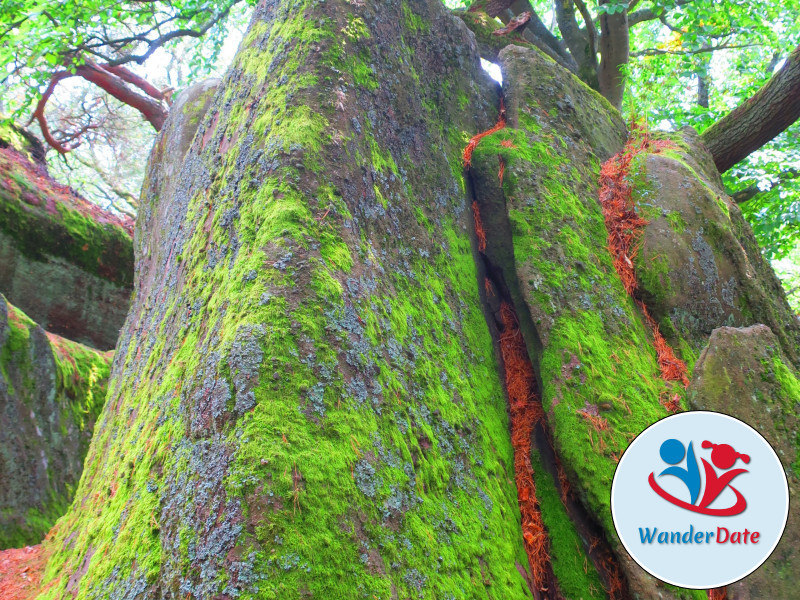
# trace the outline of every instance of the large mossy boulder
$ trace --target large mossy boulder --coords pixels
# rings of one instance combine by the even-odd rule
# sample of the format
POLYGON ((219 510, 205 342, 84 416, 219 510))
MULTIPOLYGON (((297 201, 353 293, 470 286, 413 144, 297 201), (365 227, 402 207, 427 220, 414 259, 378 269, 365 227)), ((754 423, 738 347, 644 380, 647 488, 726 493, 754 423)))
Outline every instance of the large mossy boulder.
MULTIPOLYGON (((488 240, 486 255, 495 276, 503 280, 518 310, 530 354, 539 373, 542 400, 556 449, 580 502, 614 549, 633 593, 637 598, 701 597, 700 592, 678 592, 654 580, 631 561, 619 542, 610 516, 609 491, 616 464, 629 442, 650 424, 668 414, 661 401, 676 391, 661 379, 650 332, 638 308, 626 292, 612 263, 598 191, 600 165, 622 149, 628 135, 621 115, 596 93, 536 49, 509 46, 499 52, 508 123, 506 128, 482 140, 473 157, 472 178, 488 240)), ((553 552, 566 562, 581 558, 553 541, 553 552)))
POLYGON ((684 358, 692 363, 707 342, 712 331, 719 327, 745 327, 761 323, 767 325, 776 335, 785 354, 795 366, 800 366, 800 326, 785 298, 780 283, 758 247, 752 232, 735 203, 726 195, 711 157, 694 130, 686 129, 671 136, 672 147, 657 154, 641 154, 635 160, 631 173, 634 191, 633 199, 640 213, 649 221, 635 264, 643 299, 668 339, 683 351, 684 358))
POLYGON ((40 147, 32 145, 20 130, 4 128, 0 133, 9 139, 0 141, 0 292, 48 331, 103 350, 114 348, 128 309, 133 279, 132 221, 101 209, 51 178, 40 158, 40 147))
POLYGON ((78 483, 96 419, 103 405, 112 353, 100 353, 90 348, 46 332, 18 309, 11 305, 0 294, 0 549, 39 543, 56 520, 67 510, 78 483))
POLYGON ((786 471, 790 492, 790 509, 786 529, 780 542, 765 564, 748 577, 728 587, 728 599, 733 600, 755 600, 761 598, 789 599, 797 596, 797 575, 800 570, 800 508, 798 504, 800 489, 800 381, 796 370, 783 352, 781 342, 766 325, 757 325, 745 328, 722 327, 713 331, 696 364, 688 398, 693 409, 722 412, 738 418, 759 431, 776 451, 786 471))
POLYGON ((286 0, 259 4, 236 59, 213 99, 173 182, 164 182, 157 159, 150 164, 139 220, 136 291, 114 364, 107 405, 96 429, 74 507, 55 527, 44 548, 51 554, 40 598, 174 598, 464 598, 477 595, 511 599, 530 598, 505 401, 492 340, 481 303, 470 212, 462 177, 461 150, 471 135, 490 126, 497 113, 497 94, 481 69, 473 36, 438 0, 376 3, 286 0))

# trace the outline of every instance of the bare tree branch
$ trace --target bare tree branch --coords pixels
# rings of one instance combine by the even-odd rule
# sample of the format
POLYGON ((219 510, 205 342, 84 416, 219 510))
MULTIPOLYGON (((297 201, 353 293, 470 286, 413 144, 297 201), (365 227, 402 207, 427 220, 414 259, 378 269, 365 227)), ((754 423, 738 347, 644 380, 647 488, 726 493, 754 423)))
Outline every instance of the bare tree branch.
POLYGON ((760 46, 760 44, 750 44, 734 45, 727 43, 723 43, 715 46, 706 46, 697 49, 677 50, 671 50, 655 48, 646 49, 638 52, 631 53, 632 57, 660 55, 694 55, 714 52, 719 50, 732 49, 737 49, 760 46))
MULTIPOLYGON (((185 37, 200 38, 215 25, 227 17, 232 7, 243 0, 232 0, 218 13, 197 29, 181 28, 165 33, 154 39, 148 39, 145 33, 111 41, 105 41, 97 46, 109 46, 120 48, 136 42, 147 44, 146 50, 140 54, 131 54, 119 57, 112 57, 95 50, 93 46, 84 44, 78 47, 77 52, 86 51, 104 60, 110 68, 133 62, 141 65, 159 48, 174 39, 185 37)), ((160 28, 167 22, 173 20, 178 17, 174 17, 155 26, 160 28)))
POLYGON ((580 28, 576 20, 575 5, 573 0, 554 0, 554 8, 559 29, 567 46, 578 66, 578 74, 582 80, 595 89, 599 89, 599 85, 597 73, 597 54, 592 50, 592 46, 588 32, 580 28))
POLYGON ((596 63, 597 43, 598 37, 597 30, 591 15, 585 3, 581 0, 575 0, 575 3, 585 23, 585 27, 588 34, 590 49, 594 60, 596 63))
POLYGON ((154 87, 126 69, 122 69, 125 79, 114 72, 114 67, 107 65, 99 66, 91 62, 73 68, 74 72, 65 69, 54 74, 47 88, 41 97, 29 121, 37 120, 46 142, 62 155, 75 147, 62 140, 58 140, 49 129, 45 114, 46 105, 59 83, 65 79, 75 76, 79 76, 93 83, 122 102, 138 110, 149 123, 159 132, 167 116, 167 111, 159 100, 164 97, 154 87), (131 83, 149 95, 154 92, 160 96, 158 100, 138 93, 126 84, 131 83))

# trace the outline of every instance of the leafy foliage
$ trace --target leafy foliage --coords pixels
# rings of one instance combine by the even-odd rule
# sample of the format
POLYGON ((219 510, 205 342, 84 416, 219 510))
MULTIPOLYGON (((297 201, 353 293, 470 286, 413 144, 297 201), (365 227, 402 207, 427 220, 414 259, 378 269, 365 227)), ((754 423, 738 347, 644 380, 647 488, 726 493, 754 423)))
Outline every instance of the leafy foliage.
MULTIPOLYGON (((632 49, 635 56, 628 68, 627 108, 634 116, 647 118, 654 127, 668 129, 692 126, 701 132, 755 93, 781 67, 781 62, 800 41, 800 22, 796 18, 800 5, 796 0, 780 3, 765 1, 743 4, 731 1, 716 3, 701 0, 677 7, 664 5, 663 19, 644 23, 632 30, 632 49), (707 93, 707 107, 701 104, 701 88, 707 93)), ((800 168, 800 126, 796 124, 770 143, 723 175, 724 183, 731 193, 757 186, 762 192, 740 206, 753 228, 766 255, 773 259, 787 256, 797 246, 800 230, 800 179, 788 175, 800 168)))

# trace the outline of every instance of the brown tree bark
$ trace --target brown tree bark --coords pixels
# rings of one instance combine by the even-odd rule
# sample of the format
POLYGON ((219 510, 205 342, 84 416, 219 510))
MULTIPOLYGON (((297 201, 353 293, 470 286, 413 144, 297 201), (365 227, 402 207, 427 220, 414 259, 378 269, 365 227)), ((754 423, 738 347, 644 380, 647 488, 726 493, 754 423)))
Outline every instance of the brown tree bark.
POLYGON ((578 76, 593 89, 599 89, 597 59, 589 33, 585 29, 581 29, 577 21, 576 4, 573 0, 556 0, 554 6, 558 27, 569 50, 578 65, 578 76))
POLYGON ((702 138, 712 155, 719 171, 724 172, 763 146, 785 130, 800 117, 800 45, 791 54, 784 65, 754 96, 747 100, 704 132, 702 138))
MULTIPOLYGON (((601 30, 599 45, 601 57, 598 73, 599 91, 614 107, 620 108, 623 100, 625 85, 625 78, 621 68, 628 63, 630 55, 630 48, 627 10, 622 12, 613 14, 603 13, 600 18, 601 30)), ((606 0, 601 0, 601 5, 606 3, 606 0)))

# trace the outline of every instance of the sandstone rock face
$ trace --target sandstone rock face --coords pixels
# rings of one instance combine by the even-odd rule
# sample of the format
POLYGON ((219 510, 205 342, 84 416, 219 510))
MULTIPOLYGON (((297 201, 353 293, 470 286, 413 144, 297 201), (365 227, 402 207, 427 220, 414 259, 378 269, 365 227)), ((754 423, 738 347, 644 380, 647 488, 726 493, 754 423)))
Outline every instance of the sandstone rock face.
POLYGON ((167 126, 153 153, 138 224, 136 292, 115 359, 107 404, 96 429, 74 505, 44 544, 51 555, 41 597, 178 597, 453 598, 490 588, 493 595, 511 600, 534 597, 527 584, 506 407, 490 332, 484 316, 471 237, 472 220, 462 178, 461 151, 469 136, 490 126, 497 113, 497 94, 481 70, 473 38, 438 0, 365 2, 283 0, 260 2, 238 54, 173 177, 161 172, 159 160, 184 128, 167 126), (106 492, 109 479, 120 482, 113 495, 106 492))
POLYGON ((765 564, 745 579, 728 587, 728 597, 732 600, 755 600, 759 598, 792 598, 796 596, 797 576, 800 566, 800 481, 798 475, 799 456, 798 434, 800 430, 800 383, 797 372, 783 353, 780 342, 770 329, 762 324, 744 328, 723 327, 713 331, 707 345, 697 362, 689 391, 689 397, 692 408, 726 413, 742 420, 760 432, 775 449, 785 468, 790 487, 790 510, 786 530, 780 543, 765 564))
POLYGON ((103 405, 112 353, 102 353, 46 332, 0 295, 0 549, 38 543, 60 515, 66 511, 79 480, 95 421, 103 405))
POLYGON ((667 337, 685 353, 684 358, 693 361, 714 329, 724 326, 739 327, 762 323, 768 325, 776 335, 785 354, 796 365, 800 365, 800 327, 769 264, 761 256, 749 225, 744 220, 739 209, 724 193, 709 154, 693 130, 686 130, 674 138, 675 149, 642 156, 633 172, 634 198, 642 213, 649 221, 636 262, 636 270, 645 301, 667 337))
POLYGON ((25 147, 0 146, 0 292, 48 331, 103 350, 113 349, 128 309, 133 277, 132 222, 104 211, 78 196, 70 189, 57 183, 49 177, 43 164, 34 162, 25 147))

